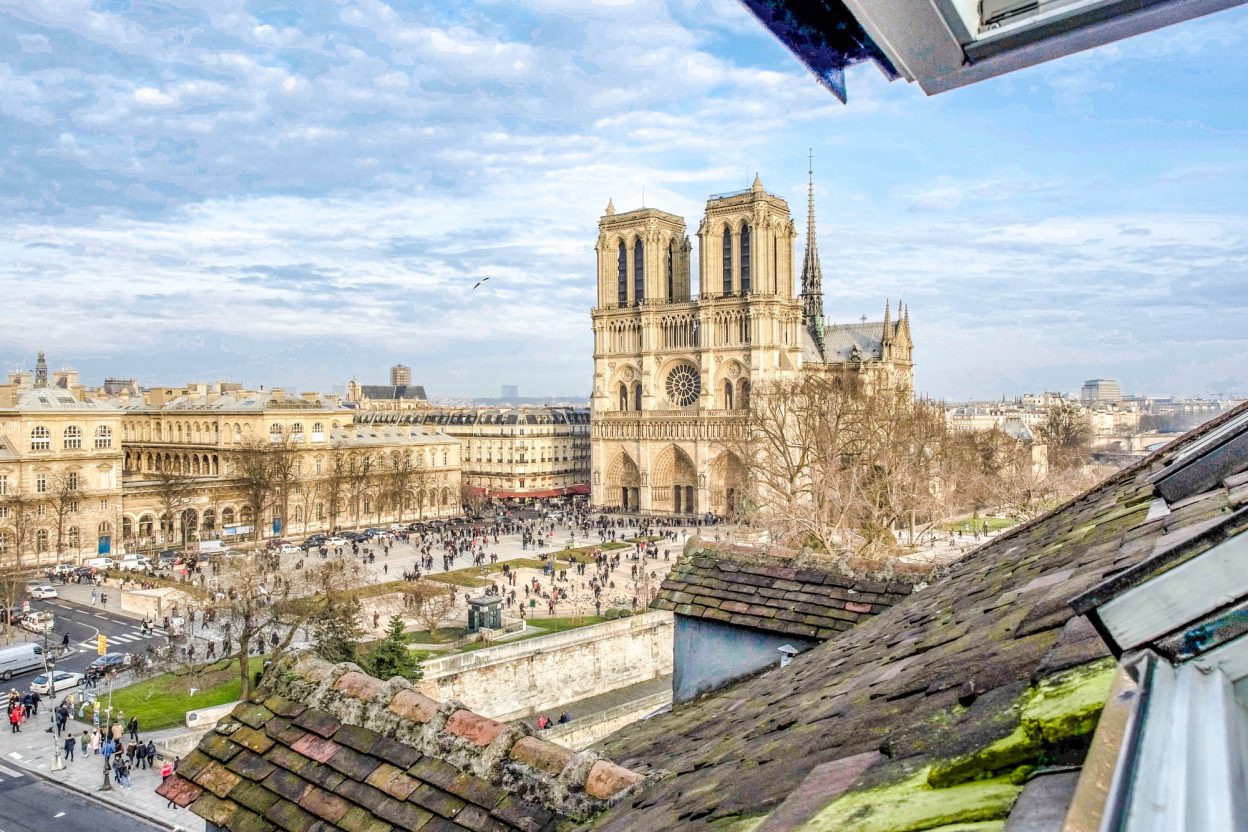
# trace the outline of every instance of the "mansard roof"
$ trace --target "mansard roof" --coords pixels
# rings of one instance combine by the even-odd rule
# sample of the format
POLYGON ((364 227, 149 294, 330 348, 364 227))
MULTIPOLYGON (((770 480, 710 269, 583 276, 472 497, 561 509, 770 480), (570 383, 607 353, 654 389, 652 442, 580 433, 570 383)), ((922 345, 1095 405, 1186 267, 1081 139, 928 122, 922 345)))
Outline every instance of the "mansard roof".
POLYGON ((1207 423, 1036 521, 1017 527, 967 555, 940 581, 797 657, 791 663, 619 731, 595 747, 632 769, 658 778, 639 794, 622 801, 594 823, 599 830, 747 828, 760 832, 787 830, 907 830, 1000 822, 1009 815, 1033 766, 1053 761, 1077 763, 1108 694, 1115 663, 1093 624, 1070 605, 1074 598, 1187 540, 1206 545, 1201 533, 1248 506, 1248 489, 1235 477, 1248 467, 1248 456, 1227 455, 1225 429, 1248 419, 1247 403, 1207 423), (1162 500, 1164 488, 1173 488, 1173 501, 1162 500))
POLYGON ((114 404, 108 401, 89 398, 82 400, 75 397, 73 393, 65 389, 53 386, 27 388, 19 392, 15 404, 1 409, 10 411, 59 413, 64 412, 92 412, 102 414, 115 414, 121 412, 114 404))
POLYGON ((264 687, 220 722, 156 792, 227 832, 333 830, 372 832, 391 829, 454 832, 550 832, 571 829, 627 795, 643 778, 591 752, 575 752, 531 735, 527 727, 508 725, 477 715, 454 702, 440 703, 423 695, 398 676, 384 683, 348 663, 332 665, 316 657, 285 660, 269 674, 264 687))
POLYGON ((388 401, 405 400, 427 400, 427 396, 423 385, 360 385, 361 392, 364 397, 371 400, 384 400, 388 401))

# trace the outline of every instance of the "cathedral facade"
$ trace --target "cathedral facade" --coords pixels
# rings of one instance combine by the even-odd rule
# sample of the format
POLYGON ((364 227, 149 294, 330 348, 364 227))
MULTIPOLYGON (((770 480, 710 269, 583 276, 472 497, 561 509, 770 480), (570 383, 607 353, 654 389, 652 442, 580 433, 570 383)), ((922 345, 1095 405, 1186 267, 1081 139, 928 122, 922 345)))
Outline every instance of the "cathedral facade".
POLYGON ((813 183, 809 192, 807 240, 797 292, 796 231, 787 201, 766 191, 757 176, 751 189, 709 197, 699 229, 698 293, 691 291, 691 243, 682 218, 650 207, 618 214, 610 203, 600 220, 597 253, 598 305, 593 309, 594 373, 591 407, 591 491, 593 504, 649 513, 691 515, 731 515, 748 489, 746 469, 734 448, 740 448, 752 389, 812 372, 864 373, 875 380, 912 386, 912 360, 908 310, 899 306, 895 318, 886 303, 884 320, 827 326, 823 317, 822 278, 815 233, 813 183))

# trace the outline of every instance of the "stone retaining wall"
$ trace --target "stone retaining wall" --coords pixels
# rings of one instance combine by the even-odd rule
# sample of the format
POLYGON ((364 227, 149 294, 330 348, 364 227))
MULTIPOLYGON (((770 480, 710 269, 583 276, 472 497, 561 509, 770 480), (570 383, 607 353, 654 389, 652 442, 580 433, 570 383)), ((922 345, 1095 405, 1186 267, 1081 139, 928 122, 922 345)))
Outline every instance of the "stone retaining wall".
POLYGON ((669 612, 658 611, 523 641, 425 661, 420 691, 439 701, 458 700, 477 713, 503 721, 517 719, 671 673, 673 668, 673 616, 669 612))

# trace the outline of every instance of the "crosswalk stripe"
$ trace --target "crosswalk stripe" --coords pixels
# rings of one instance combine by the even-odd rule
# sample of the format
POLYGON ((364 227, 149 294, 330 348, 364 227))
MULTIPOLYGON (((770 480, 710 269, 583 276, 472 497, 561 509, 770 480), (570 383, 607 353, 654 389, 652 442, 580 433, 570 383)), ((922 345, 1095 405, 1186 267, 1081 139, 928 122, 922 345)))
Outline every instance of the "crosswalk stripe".
POLYGON ((14 778, 19 778, 25 775, 21 772, 14 770, 0 764, 0 772, 14 778))

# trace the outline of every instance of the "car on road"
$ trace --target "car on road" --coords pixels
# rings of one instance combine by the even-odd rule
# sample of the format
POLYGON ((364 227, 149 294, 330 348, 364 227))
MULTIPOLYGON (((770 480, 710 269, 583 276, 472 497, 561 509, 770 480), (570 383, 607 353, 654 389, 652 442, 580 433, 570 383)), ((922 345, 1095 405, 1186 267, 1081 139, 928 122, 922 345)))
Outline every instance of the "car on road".
POLYGON ((129 655, 124 653, 110 652, 98 657, 87 666, 97 671, 95 672, 106 674, 118 671, 129 664, 129 655))
POLYGON ((79 686, 84 678, 84 674, 68 671, 56 670, 51 674, 52 678, 50 682, 48 674, 40 674, 33 679, 29 690, 47 696, 53 695, 59 691, 79 686))
POLYGON ((327 539, 323 544, 328 547, 345 546, 350 542, 344 537, 335 536, 327 539))
POLYGON ((39 585, 27 588, 31 598, 43 600, 44 599, 54 599, 59 597, 57 591, 54 587, 46 585, 39 585))
MULTIPOLYGON (((8 611, 9 619, 9 623, 15 625, 20 624, 28 614, 19 607, 13 607, 8 611)), ((2 619, 4 615, 4 610, 0 607, 0 619, 2 619)))
POLYGON ((31 643, 24 643, 0 648, 0 681, 7 681, 17 674, 23 673, 29 670, 38 669, 44 666, 43 648, 39 644, 31 643))

